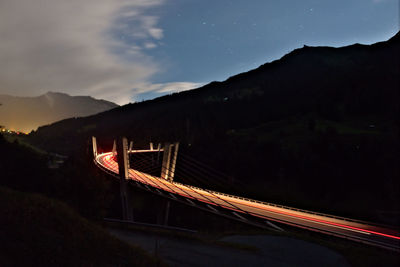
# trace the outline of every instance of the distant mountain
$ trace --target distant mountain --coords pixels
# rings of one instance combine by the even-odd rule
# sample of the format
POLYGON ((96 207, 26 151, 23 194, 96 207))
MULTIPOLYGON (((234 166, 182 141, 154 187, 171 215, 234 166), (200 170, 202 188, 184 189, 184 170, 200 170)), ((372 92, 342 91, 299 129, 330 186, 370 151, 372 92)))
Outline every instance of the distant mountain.
POLYGON ((90 135, 98 136, 100 150, 110 150, 114 137, 125 136, 134 141, 134 147, 148 147, 148 142, 180 141, 179 155, 189 155, 226 174, 230 179, 226 179, 222 185, 207 177, 196 177, 196 181, 184 180, 191 178, 179 174, 179 167, 186 162, 178 160, 175 178, 179 181, 252 198, 340 215, 390 223, 400 214, 399 197, 399 150, 400 36, 399 32, 390 40, 370 45, 356 44, 340 48, 304 46, 291 52, 280 59, 263 65, 254 70, 234 76, 223 82, 214 82, 197 89, 174 94, 139 103, 129 104, 100 114, 79 119, 69 119, 39 128, 37 132, 29 136, 30 141, 46 150, 80 156, 91 151, 88 147, 90 135), (242 186, 230 187, 236 181, 243 182, 242 186))
POLYGON ((72 96, 63 93, 49 92, 45 94, 37 97, 18 97, 7 95, 0 95, 0 125, 2 125, 9 129, 25 132, 30 132, 40 126, 45 125, 64 119, 74 117, 82 117, 91 115, 108 110, 119 106, 114 103, 108 101, 95 99, 89 96, 72 96))

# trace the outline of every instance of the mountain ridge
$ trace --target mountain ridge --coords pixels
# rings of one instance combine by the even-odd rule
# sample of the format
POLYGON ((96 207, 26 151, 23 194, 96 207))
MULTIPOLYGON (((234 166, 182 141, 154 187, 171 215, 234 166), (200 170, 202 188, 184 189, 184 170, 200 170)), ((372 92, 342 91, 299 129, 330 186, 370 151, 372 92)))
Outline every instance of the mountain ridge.
POLYGON ((0 110, 0 124, 5 126, 6 128, 18 131, 28 132, 35 129, 40 126, 52 123, 66 118, 88 116, 117 107, 119 106, 106 100, 99 100, 89 96, 71 96, 65 93, 51 92, 46 93, 35 97, 25 97, 0 94, 0 103, 2 104, 0 110))
MULTIPOLYGON (((199 88, 163 96, 142 102, 121 106, 112 111, 105 114, 90 116, 83 120, 92 120, 117 113, 132 111, 158 103, 169 101, 174 102, 187 100, 192 97, 199 98, 197 102, 205 103, 214 102, 223 103, 225 99, 231 101, 230 97, 242 99, 247 97, 240 94, 248 84, 255 84, 255 87, 266 87, 261 90, 253 90, 249 94, 253 96, 263 95, 267 93, 275 95, 283 92, 284 88, 292 89, 293 85, 288 86, 288 81, 293 82, 293 76, 304 84, 295 84, 304 91, 305 86, 310 84, 311 77, 319 78, 316 72, 320 71, 318 64, 327 65, 331 69, 322 74, 329 74, 328 80, 337 80, 329 72, 338 72, 334 75, 345 74, 339 78, 341 82, 353 79, 352 83, 359 83, 358 78, 364 86, 363 75, 375 83, 383 75, 378 64, 390 64, 385 68, 391 81, 384 81, 392 86, 400 83, 397 74, 400 68, 400 63, 397 59, 399 54, 400 31, 394 36, 386 41, 368 45, 355 44, 343 47, 312 47, 308 46, 296 49, 277 60, 263 64, 255 69, 232 76, 224 81, 214 81, 199 88), (378 77, 367 76, 367 72, 374 74, 376 70, 378 77), (292 70, 292 65, 300 64, 301 68, 292 70), (342 57, 338 58, 336 53, 342 53, 342 57), (365 68, 365 62, 372 66, 365 68), (290 72, 287 74, 281 75, 282 72, 290 72), (298 57, 306 57, 306 61, 298 57), (305 75, 299 75, 300 70, 305 75), (358 77, 352 77, 356 72, 358 77), (253 82, 254 77, 258 78, 253 82)), ((68 123, 67 120, 37 129, 44 131, 50 127, 68 123)), ((321 88, 325 87, 334 90, 328 83, 321 79, 321 88)), ((398 91, 390 89, 394 99, 398 96, 398 91)), ((352 87, 362 87, 351 83, 352 90, 356 93, 360 93, 352 87)), ((320 97, 320 93, 319 89, 314 97, 320 97)), ((399 109, 391 103, 390 108, 399 109)), ((384 113, 391 113, 393 118, 393 109, 384 113)), ((323 108, 314 106, 311 108, 323 108)))
POLYGON ((398 127, 400 75, 400 45, 398 34, 387 41, 369 45, 353 45, 341 48, 321 47, 305 47, 295 50, 278 60, 265 64, 254 70, 236 75, 222 82, 212 82, 200 88, 164 96, 151 100, 127 105, 89 117, 77 119, 68 119, 40 128, 29 137, 29 141, 46 150, 79 157, 90 154, 90 136, 97 136, 99 151, 110 151, 114 138, 124 136, 134 141, 134 148, 147 148, 149 143, 180 141, 179 152, 197 159, 230 177, 222 187, 208 180, 194 182, 185 180, 185 176, 179 174, 179 161, 176 172, 176 181, 184 183, 270 202, 349 217, 393 224, 393 216, 382 216, 382 207, 399 215, 400 208, 397 202, 399 196, 398 163, 400 147, 398 127), (233 181, 240 181, 246 187, 234 188, 230 187, 233 181), (371 192, 380 197, 371 198, 371 192))

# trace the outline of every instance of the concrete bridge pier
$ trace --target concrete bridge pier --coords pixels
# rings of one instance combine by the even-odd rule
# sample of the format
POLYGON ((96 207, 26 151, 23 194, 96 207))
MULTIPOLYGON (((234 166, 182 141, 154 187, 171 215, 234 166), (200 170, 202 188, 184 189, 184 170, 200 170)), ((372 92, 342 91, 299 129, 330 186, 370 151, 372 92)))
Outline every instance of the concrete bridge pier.
POLYGON ((92 141, 93 155, 95 160, 97 156, 98 155, 97 146, 97 142, 96 137, 92 136, 92 141))
POLYGON ((123 137, 119 138, 116 146, 118 166, 119 167, 120 187, 120 191, 122 210, 122 214, 123 220, 133 221, 133 210, 130 204, 131 200, 129 196, 129 192, 127 188, 127 179, 129 179, 129 162, 128 147, 128 143, 127 138, 123 137))
POLYGON ((117 146, 116 141, 114 138, 113 144, 112 153, 115 158, 117 151, 117 146))
POLYGON ((158 143, 157 152, 157 165, 160 161, 160 157, 161 147, 161 143, 158 143))
MULTIPOLYGON (((177 143, 165 143, 164 146, 162 165, 161 174, 161 178, 162 178, 171 182, 173 181, 175 172, 177 156, 179 147, 179 142, 175 142, 177 143)), ((162 210, 160 211, 163 215, 163 222, 160 222, 167 226, 168 224, 170 209, 170 201, 171 200, 167 199, 162 206, 162 210)), ((160 151, 161 147, 161 143, 158 146, 158 151, 160 151)), ((152 143, 151 145, 151 149, 153 149, 152 143)))
POLYGON ((165 213, 164 220, 164 225, 168 225, 169 216, 170 208, 170 201, 168 198, 166 201, 165 213))
POLYGON ((159 208, 156 210, 158 211, 157 218, 157 224, 162 225, 168 225, 169 219, 169 215, 171 207, 170 208, 171 204, 169 199, 160 199, 160 203, 161 201, 159 208))

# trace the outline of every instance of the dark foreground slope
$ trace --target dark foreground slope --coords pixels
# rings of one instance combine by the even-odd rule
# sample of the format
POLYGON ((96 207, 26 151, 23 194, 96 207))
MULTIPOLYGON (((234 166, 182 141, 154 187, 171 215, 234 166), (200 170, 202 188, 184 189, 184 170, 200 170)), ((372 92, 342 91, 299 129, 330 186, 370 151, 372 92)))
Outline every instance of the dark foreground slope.
POLYGON ((277 61, 263 65, 256 69, 230 78, 223 82, 213 82, 199 89, 166 96, 150 101, 128 105, 88 118, 66 120, 41 128, 29 137, 30 141, 48 150, 68 154, 83 154, 87 149, 89 136, 95 135, 103 141, 102 146, 109 149, 113 136, 124 135, 133 139, 138 147, 150 142, 180 140, 182 153, 193 156, 222 171, 230 177, 224 186, 213 185, 211 181, 203 180, 207 187, 269 201, 322 211, 396 224, 399 213, 397 201, 399 196, 398 163, 400 147, 398 137, 399 91, 399 66, 400 34, 387 41, 368 46, 358 44, 341 48, 319 47, 303 47, 292 52, 277 61), (246 185, 239 188, 234 186, 238 181, 246 185))
POLYGON ((38 195, 19 192, 0 187, 0 211, 2 218, 0 222, 0 261, 2 266, 157 266, 157 262, 145 253, 142 249, 130 246, 109 235, 106 231, 84 219, 66 205, 61 202, 38 195))
POLYGON ((49 164, 54 160, 52 156, 44 153, 40 153, 17 142, 9 143, 0 133, 0 186, 4 186, 15 190, 42 194, 48 197, 58 199, 65 202, 76 210, 84 217, 94 220, 98 220, 103 218, 106 208, 111 197, 107 183, 104 176, 97 172, 96 167, 91 164, 89 158, 81 157, 77 158, 71 157, 66 160, 62 166, 56 169, 48 168, 49 164))
POLYGON ((155 261, 140 249, 134 248, 117 240, 109 235, 93 222, 102 219, 110 196, 107 184, 102 177, 91 172, 91 168, 85 168, 86 164, 78 164, 78 160, 68 159, 60 169, 48 169, 47 165, 50 155, 40 154, 16 142, 12 143, 7 142, 0 133, 0 266, 7 266, 142 266, 157 265, 155 261))

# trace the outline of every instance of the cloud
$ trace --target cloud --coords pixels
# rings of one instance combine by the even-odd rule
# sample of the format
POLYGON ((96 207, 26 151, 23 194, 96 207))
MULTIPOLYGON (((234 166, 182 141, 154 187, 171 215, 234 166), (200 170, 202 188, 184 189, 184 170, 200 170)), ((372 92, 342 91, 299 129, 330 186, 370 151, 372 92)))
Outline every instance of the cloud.
POLYGON ((197 88, 205 84, 201 83, 183 82, 170 82, 172 83, 157 84, 153 84, 151 87, 152 91, 159 93, 171 93, 184 91, 197 88))
POLYGON ((140 101, 142 100, 143 95, 148 95, 149 93, 152 95, 156 96, 173 93, 180 92, 193 89, 198 88, 204 85, 204 83, 182 82, 170 82, 168 83, 146 84, 144 84, 140 85, 140 88, 147 88, 144 90, 140 90, 138 87, 137 92, 140 94, 138 94, 135 100, 140 101))
POLYGON ((153 38, 158 39, 162 39, 163 37, 163 33, 162 29, 156 28, 150 28, 149 31, 149 33, 153 38))
MULTIPOLYGON (((141 86, 148 85, 151 76, 157 73, 160 67, 154 60, 142 51, 146 48, 155 48, 155 41, 163 39, 163 30, 157 27, 158 17, 148 15, 149 9, 161 5, 164 0, 122 0, 118 1, 102 0, 1 0, 0 9, 0 93, 16 95, 37 95, 49 91, 60 91, 75 95, 89 95, 114 101, 121 104, 129 102, 134 94, 146 91, 141 86), (123 39, 125 35, 132 38, 133 42, 126 43, 123 39), (120 33, 121 39, 116 38, 115 33, 120 33)), ((184 88, 186 83, 182 83, 180 88, 184 88)))
POLYGON ((144 44, 144 46, 146 49, 150 49, 155 48, 158 46, 156 44, 149 42, 148 42, 144 44))

